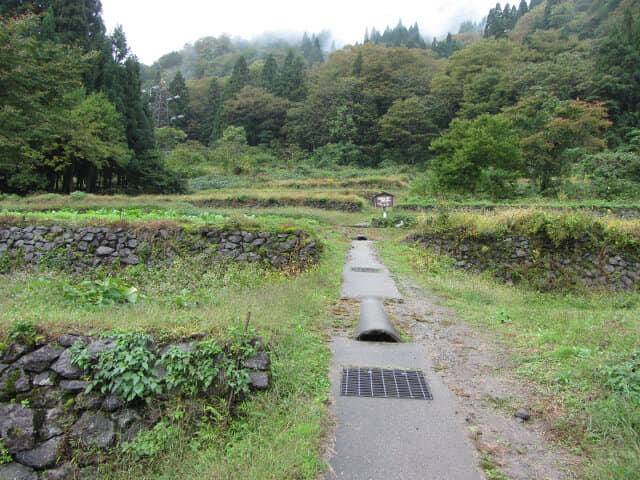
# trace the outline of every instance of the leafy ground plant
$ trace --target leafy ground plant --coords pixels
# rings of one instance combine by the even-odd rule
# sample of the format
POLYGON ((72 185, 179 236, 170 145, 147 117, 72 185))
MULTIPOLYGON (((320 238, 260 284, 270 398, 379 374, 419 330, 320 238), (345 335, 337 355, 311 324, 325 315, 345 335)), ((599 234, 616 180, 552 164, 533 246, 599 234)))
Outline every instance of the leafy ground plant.
MULTIPOLYGON (((160 394, 161 388, 154 367, 157 357, 149 347, 154 340, 150 335, 136 331, 116 330, 105 336, 114 340, 113 348, 101 353, 93 370, 93 379, 87 389, 87 393, 97 388, 103 393, 115 393, 125 401, 129 402, 139 398, 144 400, 152 394, 160 394)), ((72 351, 72 362, 81 367, 87 367, 87 356, 82 348, 72 351)))
POLYGON ((118 278, 108 277, 101 280, 89 280, 83 281, 75 285, 65 283, 60 286, 63 296, 66 301, 79 301, 95 305, 116 304, 135 304, 139 296, 137 288, 130 285, 118 278))
POLYGON ((606 379, 605 385, 615 392, 627 397, 640 405, 640 350, 634 351, 629 359, 615 364, 604 367, 601 372, 606 379))
POLYGON ((149 458, 153 459, 166 450, 168 444, 172 437, 176 437, 179 433, 179 425, 171 424, 163 420, 158 423, 150 430, 140 432, 133 441, 124 443, 121 448, 125 454, 129 454, 139 460, 143 458, 149 458))
POLYGON ((218 376, 224 362, 223 355, 223 349, 212 340, 207 340, 197 344, 191 352, 177 346, 172 346, 162 357, 160 361, 162 366, 167 371, 165 381, 169 389, 179 391, 188 396, 194 396, 200 392, 207 390, 218 376))
POLYGON ((8 335, 11 340, 15 340, 19 341, 23 343, 30 344, 34 342, 36 335, 36 330, 35 325, 31 321, 19 318, 15 320, 11 326, 8 331, 8 335))
POLYGON ((13 460, 6 447, 2 441, 0 439, 0 465, 12 462, 13 460))

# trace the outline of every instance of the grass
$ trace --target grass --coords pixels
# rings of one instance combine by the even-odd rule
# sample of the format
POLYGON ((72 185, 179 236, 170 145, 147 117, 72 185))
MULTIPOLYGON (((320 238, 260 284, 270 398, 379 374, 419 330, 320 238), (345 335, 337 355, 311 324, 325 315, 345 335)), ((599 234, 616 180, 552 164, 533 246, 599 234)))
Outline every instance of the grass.
MULTIPOLYGON (((161 449, 161 454, 145 461, 116 449, 110 456, 110 461, 95 472, 95 479, 172 479, 283 478, 314 479, 325 468, 322 443, 329 420, 327 404, 329 351, 324 333, 331 323, 327 310, 338 296, 342 264, 348 244, 340 235, 289 208, 289 218, 271 214, 259 217, 260 223, 312 225, 325 246, 321 264, 308 271, 293 276, 249 266, 223 265, 208 269, 188 259, 177 260, 172 266, 149 267, 141 265, 124 269, 118 275, 123 281, 138 288, 140 296, 135 304, 97 306, 63 299, 60 289, 66 284, 78 282, 88 277, 76 278, 49 270, 21 271, 0 277, 0 332, 7 332, 15 321, 25 319, 34 322, 40 332, 52 336, 69 330, 96 334, 120 327, 141 329, 164 341, 201 334, 208 338, 226 338, 231 326, 240 328, 248 311, 252 311, 251 324, 264 339, 271 354, 273 385, 269 390, 252 395, 236 405, 232 422, 194 422, 189 402, 175 405, 162 416, 172 434, 159 439, 143 440, 161 449)), ((199 407, 203 417, 217 418, 215 403, 199 407)), ((89 277, 99 279, 105 272, 94 270, 89 277)), ((52 218, 40 213, 28 219, 52 218)), ((0 342, 8 342, 6 334, 0 334, 0 342)), ((330 217, 330 212, 318 212, 323 217, 330 217)), ((96 218, 74 217, 89 222, 96 218)))
POLYGON ((472 237, 491 236, 499 238, 507 234, 541 237, 552 241, 556 246, 564 242, 582 239, 586 237, 595 238, 605 242, 605 246, 636 247, 640 241, 640 219, 621 219, 610 215, 598 216, 588 212, 551 212, 527 207, 526 209, 507 209, 484 213, 443 209, 438 212, 420 215, 416 229, 419 233, 445 235, 452 234, 458 237, 472 237))
POLYGON ((305 200, 366 203, 363 198, 351 190, 338 191, 333 189, 323 189, 308 191, 302 191, 297 189, 285 190, 273 190, 264 188, 251 190, 231 188, 209 193, 200 193, 192 195, 174 196, 158 196, 144 195, 136 197, 121 195, 108 196, 88 194, 78 198, 53 194, 36 195, 24 197, 10 196, 4 200, 0 200, 0 209, 23 212, 61 210, 67 209, 76 210, 117 210, 138 209, 144 212, 173 210, 179 214, 187 214, 191 211, 198 211, 197 205, 205 205, 209 202, 218 201, 254 201, 263 200, 301 202, 305 200))
POLYGON ((506 208, 526 208, 570 210, 579 209, 594 209, 598 210, 617 209, 630 209, 635 210, 640 209, 640 201, 619 199, 619 200, 592 199, 582 200, 572 200, 549 197, 526 197, 518 199, 512 199, 501 201, 480 199, 472 197, 453 197, 444 199, 435 197, 427 198, 408 196, 398 203, 398 207, 405 208, 421 207, 426 209, 437 208, 443 204, 445 204, 453 208, 467 208, 485 210, 498 210, 506 208))
POLYGON ((539 387, 540 397, 533 414, 549 421, 558 440, 582 453, 586 458, 582 478, 598 479, 621 478, 637 478, 640 467, 640 399, 608 387, 604 370, 607 366, 625 364, 640 347, 640 294, 597 292, 578 294, 545 294, 522 288, 510 287, 497 283, 488 275, 467 274, 455 269, 450 259, 435 256, 424 250, 406 245, 397 239, 379 245, 381 254, 391 269, 415 277, 418 282, 443 297, 469 325, 500 340, 506 345, 516 362, 516 374, 539 387))

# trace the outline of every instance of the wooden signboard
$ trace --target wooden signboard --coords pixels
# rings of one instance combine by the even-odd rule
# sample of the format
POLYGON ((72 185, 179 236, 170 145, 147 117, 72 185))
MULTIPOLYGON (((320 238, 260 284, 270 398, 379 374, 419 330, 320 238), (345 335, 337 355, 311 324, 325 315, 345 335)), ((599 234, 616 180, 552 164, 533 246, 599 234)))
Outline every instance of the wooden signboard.
POLYGON ((373 197, 373 203, 376 208, 389 208, 393 207, 394 196, 385 192, 381 192, 383 193, 378 194, 373 197))

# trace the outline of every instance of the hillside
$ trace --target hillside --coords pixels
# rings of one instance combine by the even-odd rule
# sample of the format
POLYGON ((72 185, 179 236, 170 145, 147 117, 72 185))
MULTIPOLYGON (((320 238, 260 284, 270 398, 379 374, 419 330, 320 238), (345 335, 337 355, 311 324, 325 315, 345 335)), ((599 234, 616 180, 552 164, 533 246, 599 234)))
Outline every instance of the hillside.
MULTIPOLYGON (((224 37, 204 37, 178 52, 170 52, 150 67, 140 66, 129 51, 122 30, 103 37, 104 43, 85 42, 84 50, 102 49, 89 74, 81 74, 81 64, 76 65, 76 84, 62 87, 71 93, 78 86, 95 95, 82 104, 72 100, 63 110, 96 114, 95 130, 75 134, 74 148, 59 152, 61 134, 31 138, 30 115, 15 123, 0 164, 0 187, 5 191, 24 193, 36 190, 142 191, 151 189, 185 191, 187 181, 213 173, 252 174, 266 169, 403 166, 416 169, 415 194, 423 199, 445 194, 492 198, 556 196, 578 200, 588 198, 634 200, 639 192, 640 84, 638 79, 640 24, 640 6, 631 0, 535 0, 490 9, 481 35, 476 24, 465 22, 458 33, 430 41, 421 37, 418 24, 365 32, 363 43, 333 51, 328 31, 287 40, 266 36, 250 42, 224 37), (22 142, 33 146, 28 161, 16 165, 10 158, 22 142), (100 122, 114 126, 98 135, 100 122), (103 146, 91 151, 90 144, 103 146)), ((6 64, 26 40, 16 33, 6 56, 6 64)), ((62 55, 68 34, 53 32, 50 36, 62 55)), ((29 80, 15 70, 7 76, 8 84, 22 85, 29 80)), ((20 110, 19 99, 7 95, 4 102, 20 110)), ((60 80, 53 77, 41 79, 52 88, 60 80)), ((33 55, 34 74, 37 78, 39 60, 33 55)), ((42 37, 28 39, 34 45, 48 40, 42 37)), ((88 30, 80 29, 74 34, 81 40, 88 30)), ((45 102, 43 113, 56 110, 45 102)), ((5 28, 11 30, 14 20, 8 19, 5 28)))

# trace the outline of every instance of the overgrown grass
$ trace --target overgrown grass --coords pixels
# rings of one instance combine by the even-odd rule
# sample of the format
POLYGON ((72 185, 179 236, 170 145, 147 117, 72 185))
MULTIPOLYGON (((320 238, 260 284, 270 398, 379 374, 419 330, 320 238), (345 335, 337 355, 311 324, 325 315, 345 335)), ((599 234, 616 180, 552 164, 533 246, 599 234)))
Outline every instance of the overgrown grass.
POLYGON ((550 422, 558 440, 580 451, 585 457, 583 478, 600 479, 624 479, 637 478, 640 467, 640 399, 613 386, 608 368, 621 365, 629 377, 628 382, 635 381, 630 367, 625 370, 640 347, 640 298, 638 294, 602 292, 579 294, 544 294, 523 288, 511 287, 497 283, 488 275, 472 275, 457 270, 450 259, 440 257, 421 249, 404 245, 397 239, 380 245, 381 254, 391 269, 413 276, 419 283, 445 298, 466 322, 478 330, 499 338, 514 357, 517 365, 515 373, 530 382, 539 386, 539 403, 534 406, 534 415, 550 422))
POLYGON ((583 209, 587 210, 628 209, 640 209, 640 201, 634 200, 615 200, 597 199, 573 200, 556 198, 536 197, 530 197, 500 201, 488 199, 480 199, 469 196, 455 196, 443 198, 435 197, 418 197, 409 195, 397 204, 401 208, 421 207, 427 209, 437 208, 444 203, 453 208, 465 208, 491 210, 497 210, 507 208, 569 209, 578 210, 583 209))
POLYGON ((209 226, 225 229, 247 228, 274 231, 293 228, 312 229, 319 223, 313 217, 328 218, 331 214, 315 215, 321 211, 310 208, 303 209, 304 213, 296 212, 296 208, 281 212, 268 209, 248 209, 243 212, 237 209, 227 208, 211 212, 196 209, 186 213, 170 209, 166 210, 158 209, 103 209, 90 210, 65 208, 61 210, 22 212, 10 210, 0 210, 0 225, 30 225, 36 223, 44 225, 109 226, 138 229, 151 228, 167 228, 209 226))
POLYGON ((418 217, 417 233, 444 235, 454 235, 458 237, 472 237, 491 236, 498 238, 511 234, 535 237, 550 241, 557 246, 562 243, 588 238, 606 246, 627 247, 637 247, 640 243, 640 220, 625 220, 611 216, 601 217, 585 212, 552 212, 536 209, 510 209, 484 213, 444 209, 418 217))

